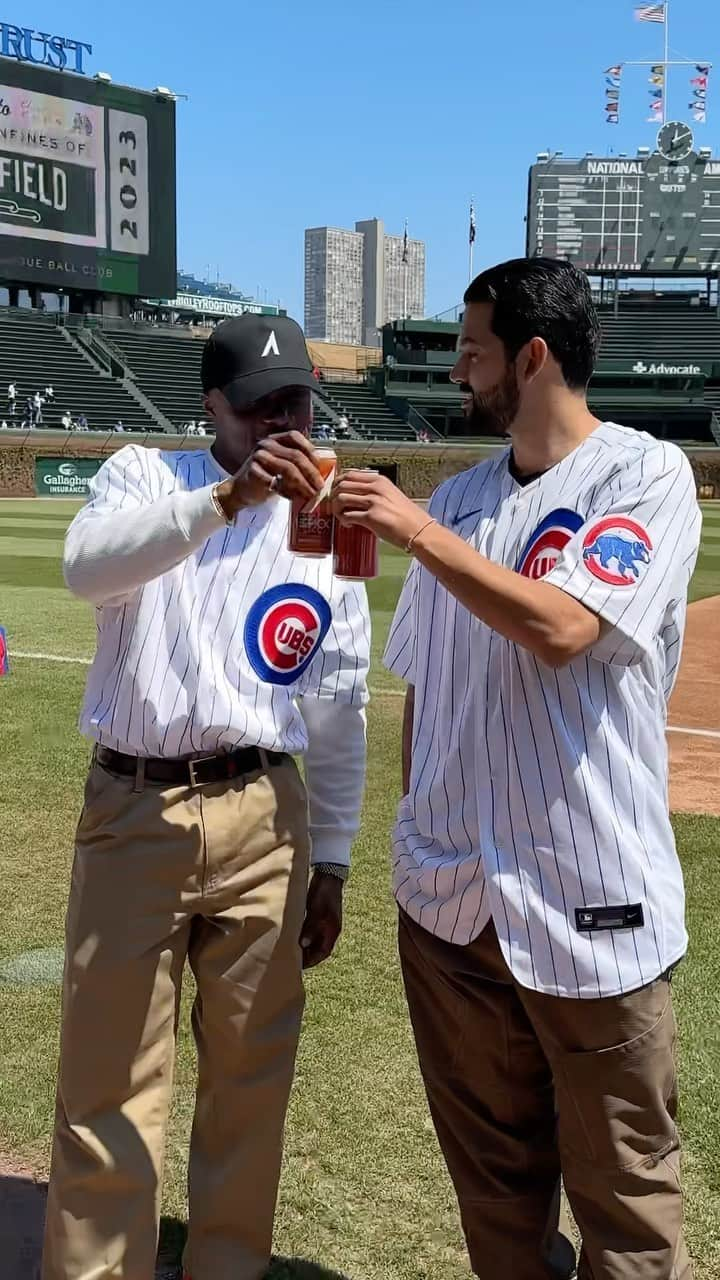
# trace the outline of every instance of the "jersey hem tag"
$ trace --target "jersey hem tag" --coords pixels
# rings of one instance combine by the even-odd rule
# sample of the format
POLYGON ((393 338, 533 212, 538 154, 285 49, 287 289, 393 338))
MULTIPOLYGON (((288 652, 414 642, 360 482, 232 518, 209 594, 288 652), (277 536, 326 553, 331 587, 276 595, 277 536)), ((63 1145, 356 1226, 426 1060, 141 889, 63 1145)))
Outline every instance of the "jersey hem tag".
POLYGON ((644 913, 642 904, 627 904, 619 906, 585 907, 575 909, 575 917, 576 929, 580 932, 589 932, 624 929, 634 929, 644 926, 644 913))

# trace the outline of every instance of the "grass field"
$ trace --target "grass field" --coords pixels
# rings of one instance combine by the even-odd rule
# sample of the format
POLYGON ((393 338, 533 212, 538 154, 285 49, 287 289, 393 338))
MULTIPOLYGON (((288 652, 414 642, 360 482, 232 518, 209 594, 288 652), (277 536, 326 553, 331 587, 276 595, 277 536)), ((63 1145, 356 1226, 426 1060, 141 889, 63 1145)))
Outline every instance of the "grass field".
MULTIPOLYGON (((400 686, 380 667, 379 656, 407 561, 402 555, 386 554, 381 578, 371 586, 375 632, 367 803, 348 897, 346 930, 337 958, 310 977, 307 1018, 290 1115, 276 1239, 278 1253, 323 1265, 278 1262, 274 1280, 457 1280, 469 1276, 452 1193, 440 1159, 420 1086, 398 976, 388 869, 388 837, 399 789, 400 686)), ((0 624, 7 628, 11 654, 50 654, 73 660, 63 664, 38 657, 11 657, 12 676, 0 682, 0 858, 0 1153, 46 1172, 53 1105, 59 1011, 58 970, 73 832, 89 750, 75 728, 86 670, 81 661, 93 655, 94 626, 90 610, 71 598, 62 585, 60 562, 63 535, 75 503, 0 501, 0 624)), ((688 1236, 700 1280, 715 1280, 720 1274, 720 1038, 719 1024, 720 950, 716 908, 720 897, 720 821, 679 815, 674 822, 688 883, 692 952, 675 979, 680 1026, 688 1236)), ((170 1135, 165 1195, 166 1229, 170 1239, 185 1215, 184 1162, 193 1099, 193 1051, 188 1029, 189 983, 180 1036, 177 1086, 170 1135)), ((702 555, 693 583, 693 599, 720 592, 720 507, 707 507, 702 555)))

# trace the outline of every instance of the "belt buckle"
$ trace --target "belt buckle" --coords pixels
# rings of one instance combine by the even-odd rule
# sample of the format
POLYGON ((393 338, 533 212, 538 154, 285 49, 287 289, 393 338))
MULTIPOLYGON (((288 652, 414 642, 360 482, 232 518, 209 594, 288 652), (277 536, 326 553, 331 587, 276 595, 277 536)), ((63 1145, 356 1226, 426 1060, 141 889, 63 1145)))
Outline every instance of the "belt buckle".
POLYGON ((188 762, 189 784, 191 788, 196 788, 202 784, 197 776, 196 761, 190 760, 188 762))

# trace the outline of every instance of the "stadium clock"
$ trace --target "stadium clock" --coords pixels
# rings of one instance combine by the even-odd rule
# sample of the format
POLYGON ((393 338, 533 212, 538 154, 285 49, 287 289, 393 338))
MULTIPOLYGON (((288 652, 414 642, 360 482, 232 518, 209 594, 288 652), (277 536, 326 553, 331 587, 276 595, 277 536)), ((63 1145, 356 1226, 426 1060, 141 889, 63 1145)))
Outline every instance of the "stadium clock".
POLYGON ((660 153, 664 158, 670 161, 677 161, 686 159, 692 152, 694 144, 694 138, 691 128, 686 124, 679 122, 668 122, 658 131, 657 146, 660 153))

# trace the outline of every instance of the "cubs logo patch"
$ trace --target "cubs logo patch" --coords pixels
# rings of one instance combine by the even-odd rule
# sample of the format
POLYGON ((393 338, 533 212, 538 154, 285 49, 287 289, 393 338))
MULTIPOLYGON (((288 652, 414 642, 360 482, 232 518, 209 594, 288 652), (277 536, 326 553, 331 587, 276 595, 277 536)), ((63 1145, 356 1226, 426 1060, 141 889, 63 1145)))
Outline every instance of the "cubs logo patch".
POLYGON ((555 566, 563 549, 570 541, 573 535, 581 528, 583 521, 579 514, 569 509, 556 509, 546 516, 531 535, 523 551, 518 564, 518 573, 532 579, 540 579, 546 576, 555 566))
POLYGON ((585 567, 592 576, 611 586, 623 587, 635 585, 644 573, 652 558, 653 548, 648 532, 634 520, 623 516, 608 516, 592 525, 583 539, 582 558, 585 567))
POLYGON ((248 613, 244 630, 245 649, 252 668, 263 682, 287 686, 297 681, 309 665, 323 641, 331 623, 331 611, 329 603, 318 591, 303 584, 287 583, 270 588, 255 601, 248 613))

